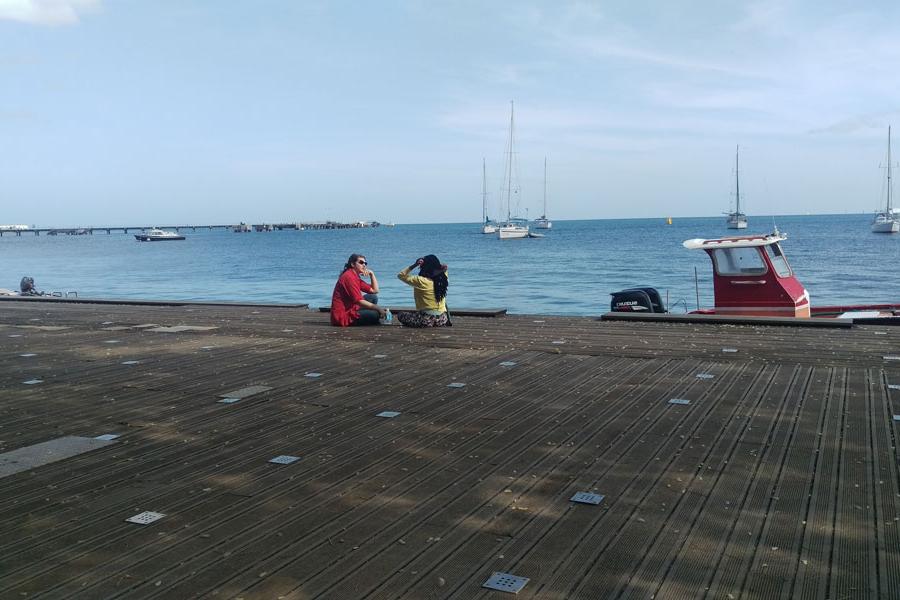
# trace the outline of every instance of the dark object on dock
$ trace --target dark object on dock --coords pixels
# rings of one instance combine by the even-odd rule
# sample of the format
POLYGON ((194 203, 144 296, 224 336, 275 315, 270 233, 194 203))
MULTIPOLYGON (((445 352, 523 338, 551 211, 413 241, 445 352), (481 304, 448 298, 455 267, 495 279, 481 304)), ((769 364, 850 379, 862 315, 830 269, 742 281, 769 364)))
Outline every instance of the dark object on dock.
POLYGON ((33 277, 25 276, 20 280, 20 291, 21 295, 26 296, 39 296, 43 294, 35 289, 34 281, 33 277))
POLYGON ((667 312, 663 302, 659 293, 655 288, 647 286, 636 287, 612 293, 611 310, 615 312, 663 313, 667 312))

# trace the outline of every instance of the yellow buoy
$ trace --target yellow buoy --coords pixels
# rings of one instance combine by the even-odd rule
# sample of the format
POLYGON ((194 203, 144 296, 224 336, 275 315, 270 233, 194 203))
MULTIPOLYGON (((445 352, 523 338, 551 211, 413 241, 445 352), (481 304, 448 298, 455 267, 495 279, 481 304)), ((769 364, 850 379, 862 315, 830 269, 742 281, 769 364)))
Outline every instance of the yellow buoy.
POLYGON ((672 219, 671 217, 667 217, 667 221, 666 219, 667 225, 671 225, 672 223, 672 219))

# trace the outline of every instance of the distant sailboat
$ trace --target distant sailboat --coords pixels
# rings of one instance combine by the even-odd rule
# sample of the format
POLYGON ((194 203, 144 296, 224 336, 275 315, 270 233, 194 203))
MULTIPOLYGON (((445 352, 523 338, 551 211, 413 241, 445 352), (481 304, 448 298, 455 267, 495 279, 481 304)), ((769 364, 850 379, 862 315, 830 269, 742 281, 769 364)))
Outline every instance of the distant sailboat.
POLYGON ((514 106, 511 100, 511 110, 509 136, 507 148, 507 173, 506 190, 507 218, 505 223, 501 224, 497 231, 499 239, 517 239, 529 237, 529 228, 526 220, 519 218, 513 218, 511 215, 511 202, 514 161, 514 106))
POLYGON ((496 226, 492 223, 487 215, 487 198, 486 175, 486 169, 485 160, 483 157, 483 188, 482 193, 483 205, 482 228, 482 234, 493 234, 497 232, 496 226))
POLYGON ((891 129, 889 126, 888 131, 888 141, 886 181, 886 203, 885 210, 876 214, 871 227, 872 232, 881 233, 896 233, 900 232, 900 215, 897 214, 892 207, 892 173, 891 152, 891 142, 890 135, 891 129))
POLYGON ((739 165, 738 160, 739 146, 736 150, 735 167, 735 211, 728 214, 727 221, 727 227, 730 229, 746 229, 748 225, 747 216, 741 212, 740 205, 739 176, 739 165))
POLYGON ((547 211, 547 160, 545 156, 544 165, 544 183, 543 206, 543 211, 542 216, 534 221, 535 228, 540 229, 552 229, 552 222, 546 217, 547 211))

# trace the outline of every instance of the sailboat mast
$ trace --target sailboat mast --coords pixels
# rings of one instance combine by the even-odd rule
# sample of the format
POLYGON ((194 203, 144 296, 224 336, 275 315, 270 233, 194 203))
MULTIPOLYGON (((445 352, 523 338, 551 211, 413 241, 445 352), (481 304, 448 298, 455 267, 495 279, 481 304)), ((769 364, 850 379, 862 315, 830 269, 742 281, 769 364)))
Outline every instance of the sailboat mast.
POLYGON ((543 209, 542 218, 546 218, 547 210, 547 159, 545 156, 544 165, 544 178, 543 201, 543 209))
POLYGON ((483 187, 482 191, 483 201, 483 211, 482 222, 486 224, 488 221, 487 216, 486 203, 487 199, 486 176, 486 162, 483 156, 483 187))
POLYGON ((512 178, 513 152, 514 118, 514 104, 512 100, 511 102, 510 131, 508 144, 507 185, 507 222, 511 221, 511 184, 512 178))
POLYGON ((736 188, 736 208, 735 212, 740 216, 740 202, 739 179, 739 145, 736 148, 735 170, 736 188))
POLYGON ((892 180, 891 182, 892 174, 891 151, 891 128, 889 125, 888 133, 887 176, 887 203, 886 210, 888 218, 892 216, 892 180))

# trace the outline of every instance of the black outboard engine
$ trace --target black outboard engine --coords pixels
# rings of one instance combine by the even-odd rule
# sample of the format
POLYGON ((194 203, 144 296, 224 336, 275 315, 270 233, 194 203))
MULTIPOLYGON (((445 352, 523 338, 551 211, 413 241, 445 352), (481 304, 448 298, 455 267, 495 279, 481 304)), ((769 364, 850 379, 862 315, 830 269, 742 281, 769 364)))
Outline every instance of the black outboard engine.
POLYGON ((20 285, 20 292, 22 296, 27 296, 42 295, 34 288, 34 281, 32 277, 26 276, 21 279, 20 285))
POLYGON ((617 312, 667 313, 667 312, 659 293, 654 287, 636 287, 612 293, 611 307, 611 311, 617 312))

